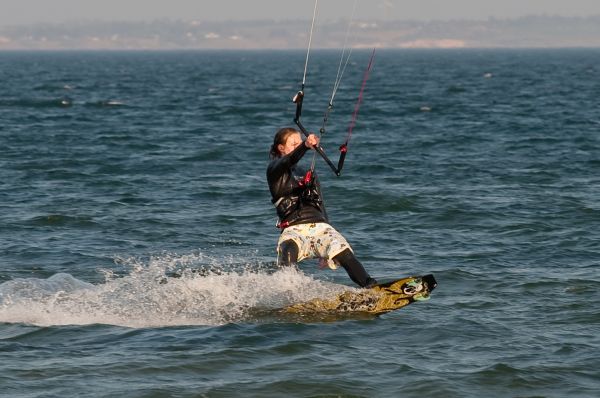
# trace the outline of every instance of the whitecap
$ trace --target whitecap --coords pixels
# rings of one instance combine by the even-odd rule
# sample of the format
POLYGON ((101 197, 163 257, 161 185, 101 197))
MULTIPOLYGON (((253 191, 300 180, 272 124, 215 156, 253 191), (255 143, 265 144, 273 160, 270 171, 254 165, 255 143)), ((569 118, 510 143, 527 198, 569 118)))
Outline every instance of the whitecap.
POLYGON ((217 264, 204 264, 203 268, 179 267, 206 260, 197 256, 162 256, 143 263, 133 259, 120 260, 129 266, 130 272, 123 276, 116 275, 111 271, 105 271, 105 283, 91 284, 80 280, 68 274, 57 274, 47 279, 29 278, 11 280, 0 285, 0 323, 22 323, 40 326, 106 324, 137 328, 191 325, 219 325, 251 319, 257 310, 274 310, 290 304, 339 293, 349 287, 317 280, 295 269, 290 268, 278 270, 254 269, 249 265, 234 270, 229 259, 217 264))

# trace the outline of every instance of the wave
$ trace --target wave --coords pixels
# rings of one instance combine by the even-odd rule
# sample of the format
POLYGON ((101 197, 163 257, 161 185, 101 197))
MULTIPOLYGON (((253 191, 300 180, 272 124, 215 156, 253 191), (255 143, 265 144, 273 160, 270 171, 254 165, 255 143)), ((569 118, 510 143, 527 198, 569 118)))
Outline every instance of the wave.
POLYGON ((81 227, 88 226, 93 226, 98 225, 91 216, 74 216, 59 214, 47 214, 49 215, 36 216, 26 221, 26 224, 37 226, 77 226, 81 227))
POLYGON ((88 107, 97 108, 121 107, 123 107, 128 106, 124 102, 116 100, 98 100, 100 101, 96 101, 86 102, 85 101, 84 106, 88 107))
POLYGON ((0 99, 0 106, 5 107, 28 108, 64 108, 71 107, 75 105, 81 105, 92 108, 101 108, 124 107, 129 106, 125 103, 118 100, 104 100, 81 102, 77 102, 68 97, 59 97, 55 98, 10 98, 0 99))
POLYGON ((73 105, 73 99, 66 97, 60 98, 31 98, 9 99, 0 99, 0 106, 5 107, 33 108, 52 108, 57 107, 61 108, 70 107, 73 105))
POLYGON ((194 325, 219 325, 252 320, 259 314, 264 314, 293 303, 336 294, 350 287, 317 280, 294 269, 268 270, 246 266, 241 269, 233 269, 226 264, 200 268, 173 269, 190 259, 165 257, 152 259, 145 265, 129 259, 131 271, 123 276, 105 270, 105 283, 91 284, 66 273, 58 273, 46 279, 30 278, 18 278, 0 284, 0 322, 27 324, 41 326, 105 324, 136 328, 194 325))

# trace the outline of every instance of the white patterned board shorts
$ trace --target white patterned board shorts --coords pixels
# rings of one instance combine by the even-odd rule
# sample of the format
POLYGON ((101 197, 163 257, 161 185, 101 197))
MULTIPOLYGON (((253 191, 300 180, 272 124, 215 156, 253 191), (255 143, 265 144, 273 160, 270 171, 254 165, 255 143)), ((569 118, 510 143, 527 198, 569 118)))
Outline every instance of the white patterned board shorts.
POLYGON ((280 254, 280 248, 282 243, 287 240, 293 240, 297 245, 299 249, 298 258, 298 262, 308 258, 319 258, 327 261, 327 266, 332 269, 337 269, 337 264, 331 259, 346 249, 352 249, 347 241, 337 230, 327 223, 320 222, 318 223, 309 223, 293 225, 284 229, 279 238, 277 247, 278 255, 280 254))

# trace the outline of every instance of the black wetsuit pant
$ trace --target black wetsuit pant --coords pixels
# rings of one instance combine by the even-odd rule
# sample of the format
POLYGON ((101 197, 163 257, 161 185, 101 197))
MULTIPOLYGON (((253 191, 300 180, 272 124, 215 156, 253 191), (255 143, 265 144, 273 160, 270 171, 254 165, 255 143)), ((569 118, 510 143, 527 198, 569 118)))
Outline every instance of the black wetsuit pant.
MULTIPOLYGON (((352 281, 362 287, 370 287, 377 283, 375 279, 371 278, 360 262, 356 258, 350 249, 346 249, 332 258, 334 261, 345 269, 352 281)), ((297 244, 292 240, 285 240, 280 246, 280 253, 279 266, 294 266, 297 262, 299 251, 297 244)))

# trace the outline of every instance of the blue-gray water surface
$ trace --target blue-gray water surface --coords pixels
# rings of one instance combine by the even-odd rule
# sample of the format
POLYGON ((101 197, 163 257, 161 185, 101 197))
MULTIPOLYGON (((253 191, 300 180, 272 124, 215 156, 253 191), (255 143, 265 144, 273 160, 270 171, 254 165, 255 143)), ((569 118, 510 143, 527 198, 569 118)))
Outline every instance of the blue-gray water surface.
MULTIPOLYGON (((312 298, 330 296, 353 285, 343 270, 320 270, 313 260, 302 263, 299 271, 275 269, 277 231, 265 177, 269 145, 277 128, 293 124, 294 105, 291 101, 301 82, 305 52, 2 52, 0 60, 0 395, 14 397, 562 397, 600 397, 600 113, 600 50, 517 50, 377 51, 341 178, 334 175, 319 157, 317 165, 331 222, 349 239, 358 258, 378 281, 433 272, 439 284, 431 299, 379 317, 350 314, 322 317, 282 316, 273 309, 312 298)), ((344 75, 321 143, 334 160, 347 132, 370 52, 355 51, 344 75)), ((320 128, 337 70, 339 53, 314 50, 309 63, 302 121, 315 132, 320 128)))

